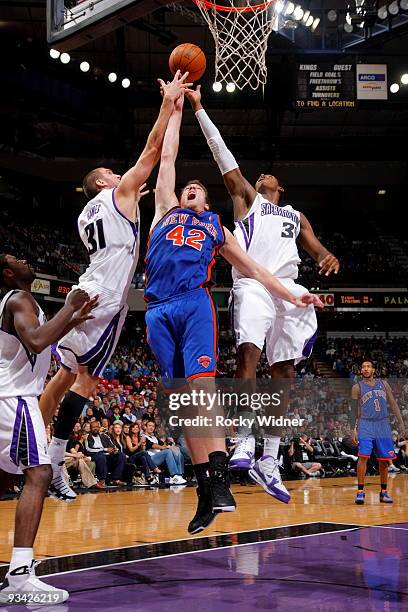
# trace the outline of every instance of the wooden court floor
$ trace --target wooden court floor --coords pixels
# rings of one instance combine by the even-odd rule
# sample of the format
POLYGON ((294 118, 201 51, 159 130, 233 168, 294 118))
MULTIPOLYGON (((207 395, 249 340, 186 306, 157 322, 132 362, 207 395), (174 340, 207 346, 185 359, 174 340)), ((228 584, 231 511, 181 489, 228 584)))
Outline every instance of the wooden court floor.
MULTIPOLYGON (((35 546, 36 559, 77 553, 189 538, 186 527, 196 509, 196 492, 192 487, 170 489, 136 490, 128 492, 116 492, 79 495, 76 503, 68 505, 51 499, 46 500, 40 529, 35 546)), ((356 486, 355 478, 320 479, 286 482, 293 499, 288 505, 280 503, 266 494, 260 486, 250 487, 234 485, 233 489, 238 506, 237 512, 220 515, 208 530, 198 535, 210 535, 316 522, 328 522, 364 525, 377 525, 408 522, 408 474, 398 474, 390 478, 389 491, 395 500, 393 505, 380 504, 378 500, 379 477, 368 477, 366 484, 366 506, 355 506, 354 501, 356 486)), ((0 564, 8 563, 12 547, 14 514, 16 505, 14 501, 0 501, 0 564)))

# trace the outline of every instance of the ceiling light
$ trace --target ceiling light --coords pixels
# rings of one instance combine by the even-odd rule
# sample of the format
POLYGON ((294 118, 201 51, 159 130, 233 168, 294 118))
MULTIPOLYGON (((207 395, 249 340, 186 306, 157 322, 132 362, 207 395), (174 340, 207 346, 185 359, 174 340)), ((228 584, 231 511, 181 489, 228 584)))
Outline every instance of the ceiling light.
POLYGON ((125 88, 125 89, 130 87, 130 80, 128 78, 124 78, 121 83, 123 88, 125 88))
POLYGON ((213 91, 218 93, 219 92, 222 90, 222 83, 220 82, 214 82, 212 86, 213 91))
POLYGON ((68 64, 70 61, 70 55, 67 53, 62 53, 60 56, 60 61, 64 64, 68 64))
POLYGON ((398 84, 397 83, 393 83, 392 85, 391 83, 390 90, 392 94, 393 92, 393 94, 398 92, 399 90, 400 89, 398 84))
POLYGON ((50 57, 53 59, 58 59, 60 56, 60 51, 59 51, 55 49, 51 48, 49 52, 50 57))
POLYGON ((112 72, 108 74, 108 80, 112 83, 116 82, 117 78, 118 78, 116 73, 112 72))
POLYGON ((84 61, 80 63, 80 70, 83 72, 88 72, 90 68, 90 64, 86 61, 84 61))

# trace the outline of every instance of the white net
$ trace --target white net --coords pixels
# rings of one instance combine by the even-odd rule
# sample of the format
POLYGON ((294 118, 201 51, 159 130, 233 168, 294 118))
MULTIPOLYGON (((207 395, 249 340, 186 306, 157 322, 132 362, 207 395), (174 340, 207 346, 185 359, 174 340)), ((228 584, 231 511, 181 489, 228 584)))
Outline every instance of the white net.
POLYGON ((270 0, 260 5, 259 0, 223 0, 225 4, 221 6, 212 3, 207 0, 194 0, 209 27, 214 39, 216 56, 215 65, 215 81, 222 83, 232 83, 241 90, 248 86, 255 90, 265 85, 267 77, 267 70, 265 58, 267 47, 268 38, 272 31, 277 28, 277 14, 275 10, 275 0, 270 0))

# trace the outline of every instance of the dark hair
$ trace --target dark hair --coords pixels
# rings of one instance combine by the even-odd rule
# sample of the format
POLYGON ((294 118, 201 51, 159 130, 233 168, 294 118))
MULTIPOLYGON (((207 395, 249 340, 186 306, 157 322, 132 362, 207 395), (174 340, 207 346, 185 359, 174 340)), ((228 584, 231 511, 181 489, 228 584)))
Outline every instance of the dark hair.
POLYGON ((156 427, 156 423, 154 419, 149 418, 146 420, 146 424, 151 423, 153 423, 156 427))
POLYGON ((182 189, 181 192, 182 193, 186 187, 192 184, 196 184, 200 186, 204 191, 206 197, 206 201, 209 207, 211 207, 211 202, 210 202, 208 189, 206 187, 200 180, 196 179, 192 179, 187 182, 182 189))
POLYGON ((0 254, 0 287, 4 287, 6 286, 4 278, 3 271, 4 269, 9 268, 9 265, 7 260, 7 256, 5 253, 1 253, 3 254, 0 254))
POLYGON ((364 363, 370 363, 375 370, 375 365, 372 359, 368 358, 366 358, 362 360, 360 367, 361 368, 364 363))
POLYGON ((83 182, 83 190, 86 196, 89 200, 93 199, 99 192, 99 190, 96 185, 96 181, 100 174, 100 169, 96 168, 91 171, 84 177, 83 182))

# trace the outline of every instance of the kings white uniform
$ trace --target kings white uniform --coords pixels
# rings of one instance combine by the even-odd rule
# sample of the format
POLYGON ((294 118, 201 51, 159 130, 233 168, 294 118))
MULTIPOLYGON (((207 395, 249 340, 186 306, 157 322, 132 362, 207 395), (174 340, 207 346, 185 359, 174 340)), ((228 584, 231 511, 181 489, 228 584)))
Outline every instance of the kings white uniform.
POLYGON ((91 298, 99 294, 98 306, 91 312, 95 319, 89 320, 73 329, 59 341, 57 348, 63 366, 77 374, 79 365, 87 366, 90 375, 101 376, 117 344, 128 309, 126 301, 130 285, 133 278, 138 259, 140 242, 139 227, 139 211, 138 207, 136 222, 131 221, 120 212, 115 203, 115 189, 104 189, 88 202, 78 219, 79 234, 90 255, 90 264, 76 286, 88 292, 91 298))
MULTIPOLYGON (((249 342, 262 349, 266 339, 266 353, 270 365, 279 362, 294 359, 296 364, 311 354, 317 329, 317 321, 313 305, 302 309, 271 295, 262 284, 252 279, 246 278, 237 270, 233 268, 233 287, 230 304, 234 330, 238 345, 249 342)), ((307 292, 305 288, 295 282, 298 275, 299 258, 296 241, 300 231, 300 213, 289 205, 279 206, 268 202, 261 194, 257 194, 251 207, 244 219, 237 222, 234 234, 244 251, 273 274, 296 296, 300 296, 307 292)))
MULTIPOLYGON (((3 330, 3 322, 5 309, 8 301, 19 290, 14 290, 7 293, 0 303, 0 468, 9 473, 20 473, 27 468, 51 463, 47 451, 47 438, 44 423, 38 403, 38 396, 42 394, 51 359, 51 348, 49 347, 38 355, 30 353, 16 334, 9 333, 3 330)), ((40 325, 44 324, 46 320, 43 312, 38 305, 38 317, 40 325)))

